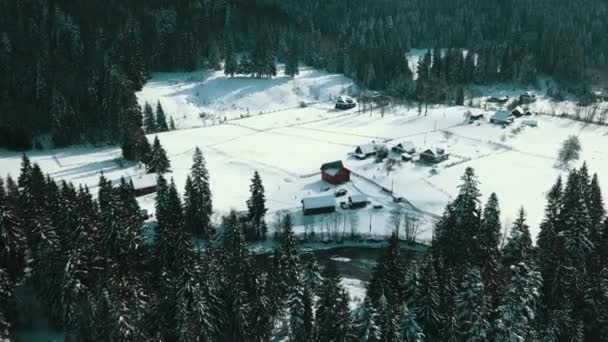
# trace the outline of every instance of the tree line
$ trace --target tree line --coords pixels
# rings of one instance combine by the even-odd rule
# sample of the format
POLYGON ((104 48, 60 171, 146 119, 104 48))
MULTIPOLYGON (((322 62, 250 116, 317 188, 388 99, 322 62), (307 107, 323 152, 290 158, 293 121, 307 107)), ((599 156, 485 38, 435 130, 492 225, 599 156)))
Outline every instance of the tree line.
POLYGON ((322 268, 314 258, 302 259, 290 214, 282 216, 269 268, 260 268, 248 248, 248 241, 265 237, 263 188, 258 173, 253 176, 247 213, 229 212, 217 227, 211 221, 212 201, 204 159, 197 148, 182 199, 173 180, 158 174, 156 202, 156 225, 148 232, 131 184, 123 178, 116 186, 101 174, 96 199, 88 188, 63 181, 58 183, 24 157, 18 179, 0 179, 0 339, 12 339, 17 331, 16 286, 30 286, 53 325, 71 339, 82 341, 267 341, 273 336, 284 336, 293 341, 598 341, 608 325, 608 222, 597 175, 590 176, 586 165, 572 171, 564 183, 560 177, 548 193, 545 215, 534 247, 523 207, 510 228, 510 235, 503 241, 498 197, 492 193, 482 207, 477 178, 472 168, 465 170, 457 197, 449 204, 435 227, 431 249, 421 261, 405 256, 395 233, 372 271, 364 302, 352 311, 350 297, 342 286, 340 274, 330 264, 322 268))
POLYGON ((102 4, 73 1, 26 0, 22 1, 1 0, 0 5, 0 147, 23 149, 43 146, 40 138, 48 134, 55 146, 92 142, 130 143, 139 139, 143 115, 133 92, 141 89, 152 71, 194 70, 203 67, 219 70, 224 66, 226 75, 276 76, 276 60, 286 62, 286 75, 297 75, 299 61, 317 68, 344 74, 371 88, 385 90, 391 95, 423 101, 460 101, 460 87, 473 83, 516 82, 533 85, 539 72, 555 76, 565 88, 587 95, 590 75, 606 68, 608 45, 605 3, 601 0, 581 1, 543 0, 532 3, 513 1, 498 3, 476 0, 428 0, 371 2, 367 1, 273 0, 238 1, 204 0, 159 0, 142 3, 111 1, 102 4), (448 49, 441 59, 437 48, 430 60, 426 55, 420 62, 436 62, 430 77, 415 81, 404 54, 413 47, 440 47, 448 49))

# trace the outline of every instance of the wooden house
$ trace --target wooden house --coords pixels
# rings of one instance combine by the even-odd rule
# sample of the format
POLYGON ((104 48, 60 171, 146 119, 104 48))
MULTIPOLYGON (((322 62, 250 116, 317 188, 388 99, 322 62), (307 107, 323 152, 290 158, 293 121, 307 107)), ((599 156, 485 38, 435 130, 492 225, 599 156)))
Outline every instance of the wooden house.
POLYGON ((331 184, 335 185, 344 183, 350 181, 350 170, 344 167, 342 161, 336 161, 332 162, 326 163, 321 166, 321 174, 322 180, 331 184))

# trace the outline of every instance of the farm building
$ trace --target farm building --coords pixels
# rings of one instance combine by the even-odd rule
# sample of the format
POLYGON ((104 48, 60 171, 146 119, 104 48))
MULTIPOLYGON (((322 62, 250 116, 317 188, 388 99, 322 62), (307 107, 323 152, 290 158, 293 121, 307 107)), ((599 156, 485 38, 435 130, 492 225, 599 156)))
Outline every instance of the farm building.
POLYGON ((331 184, 339 184, 344 183, 350 181, 350 170, 344 167, 342 161, 333 161, 335 162, 326 163, 321 166, 321 172, 322 180, 331 184))
MULTIPOLYGON (((156 192, 157 182, 156 178, 156 174, 143 174, 141 175, 125 177, 125 180, 133 186, 135 197, 140 197, 146 195, 156 192)), ((112 181, 113 186, 116 187, 120 185, 121 180, 112 181)))
POLYGON ((405 142, 400 142, 391 148, 394 152, 402 154, 403 153, 413 154, 416 152, 416 148, 414 144, 410 141, 403 141, 405 142))
POLYGON ((494 113, 494 115, 490 118, 490 122, 495 124, 499 124, 506 125, 510 124, 514 121, 510 113, 504 110, 499 110, 494 113))
POLYGON ((349 206, 351 209, 358 208, 362 208, 366 207, 368 202, 366 197, 362 195, 353 195, 349 196, 349 206))
POLYGON ((341 97, 340 95, 336 101, 335 108, 338 109, 347 109, 354 108, 356 105, 355 101, 350 96, 342 95, 341 97))
POLYGON ((509 98, 509 96, 497 97, 493 96, 489 98, 488 97, 487 102, 494 103, 504 104, 504 103, 508 102, 509 98))
POLYGON ((401 156, 401 160, 407 162, 412 161, 413 157, 411 154, 407 153, 402 153, 401 156))
POLYGON ((301 200, 302 206, 302 210, 304 215, 314 215, 335 212, 336 204, 334 196, 329 195, 327 196, 322 196, 305 198, 301 200))
POLYGON ((370 144, 361 145, 357 146, 354 152, 354 156, 358 159, 364 159, 368 157, 376 154, 377 150, 377 145, 374 143, 368 143, 370 144))
POLYGON ((467 111, 467 113, 465 115, 469 122, 472 122, 480 120, 484 118, 484 114, 482 113, 472 113, 469 111, 467 111))
POLYGON ((442 148, 433 147, 428 149, 427 149, 420 154, 420 160, 425 162, 432 163, 438 163, 448 159, 449 157, 449 153, 448 153, 442 148))

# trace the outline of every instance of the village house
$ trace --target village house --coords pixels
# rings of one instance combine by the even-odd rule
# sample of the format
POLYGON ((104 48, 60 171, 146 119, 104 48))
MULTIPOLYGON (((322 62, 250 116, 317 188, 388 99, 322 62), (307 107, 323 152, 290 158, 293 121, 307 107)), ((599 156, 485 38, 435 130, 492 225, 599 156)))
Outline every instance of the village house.
POLYGON ((357 146, 355 150, 353 155, 358 159, 365 159, 371 156, 376 154, 378 146, 374 143, 368 143, 370 144, 361 145, 357 146))
POLYGON ((344 167, 342 161, 336 161, 332 162, 326 163, 321 166, 321 174, 322 180, 328 183, 336 185, 351 181, 350 180, 350 170, 344 167))
POLYGON ((513 119, 510 113, 504 110, 497 110, 490 119, 490 122, 495 124, 508 125, 512 123, 513 119))
POLYGON ((416 148, 414 144, 410 141, 403 141, 405 142, 400 142, 395 145, 391 148, 392 151, 400 154, 405 153, 410 154, 410 155, 415 153, 416 152, 416 148))
POLYGON ((522 107, 518 106, 512 110, 511 114, 516 117, 520 117, 524 115, 525 113, 524 109, 522 107))
POLYGON ((314 215, 335 212, 336 206, 335 198, 331 195, 326 195, 328 196, 323 196, 304 198, 301 200, 302 206, 302 211, 304 215, 314 215))
POLYGON ((421 153, 420 154, 420 160, 424 162, 431 163, 439 163, 449 158, 449 153, 446 152, 445 149, 436 147, 432 147, 425 150, 421 153))
MULTIPOLYGON (((155 193, 157 188, 157 183, 156 174, 141 174, 141 175, 125 177, 126 182, 131 184, 134 191, 135 196, 139 197, 150 194, 155 193)), ((112 181, 112 186, 116 187, 120 185, 120 179, 118 180, 112 181)))
POLYGON ((519 96, 519 102, 524 104, 527 103, 531 103, 536 101, 536 95, 533 93, 529 91, 527 91, 527 92, 519 96))

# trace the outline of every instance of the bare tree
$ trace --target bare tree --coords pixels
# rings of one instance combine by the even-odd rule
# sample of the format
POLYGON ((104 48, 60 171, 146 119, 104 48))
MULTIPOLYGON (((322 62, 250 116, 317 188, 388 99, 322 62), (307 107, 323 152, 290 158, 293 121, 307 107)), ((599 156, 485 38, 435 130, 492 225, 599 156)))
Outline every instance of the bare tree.
POLYGON ((315 229, 316 221, 315 216, 304 216, 303 220, 304 226, 304 231, 305 239, 313 239, 316 233, 315 234, 315 229))
POLYGON ((385 160, 384 167, 387 173, 387 176, 391 175, 390 174, 398 164, 398 162, 396 159, 392 158, 388 158, 385 160))
POLYGON ((359 221, 360 221, 359 216, 356 212, 352 211, 351 210, 348 214, 348 221, 350 230, 351 240, 354 240, 357 235, 358 235, 358 231, 359 221))
POLYGON ((420 233, 420 229, 421 215, 416 212, 407 211, 404 215, 404 222, 405 240, 411 243, 416 242, 418 234, 420 233))
POLYGON ((403 222, 404 215, 404 211, 403 207, 399 206, 392 209, 391 208, 389 219, 388 221, 389 229, 396 233, 397 237, 399 237, 399 233, 401 229, 403 222))
POLYGON ((571 135, 564 141, 558 153, 558 160, 559 166, 566 169, 569 166, 570 162, 578 160, 580 156, 580 152, 582 148, 579 140, 577 136, 571 135))

